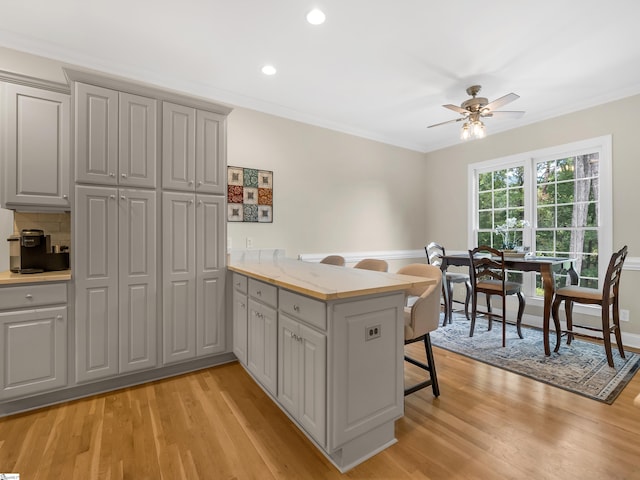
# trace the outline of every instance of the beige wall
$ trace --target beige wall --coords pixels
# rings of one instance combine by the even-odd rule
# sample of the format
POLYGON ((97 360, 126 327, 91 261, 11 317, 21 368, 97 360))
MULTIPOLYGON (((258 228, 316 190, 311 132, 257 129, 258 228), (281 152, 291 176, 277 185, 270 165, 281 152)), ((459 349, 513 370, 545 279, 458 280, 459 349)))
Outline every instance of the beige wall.
MULTIPOLYGON (((611 134, 613 157, 613 244, 615 249, 628 244, 629 253, 621 285, 621 307, 630 311, 630 321, 623 323, 622 328, 625 333, 639 335, 640 331, 640 296, 636 294, 640 281, 639 263, 640 249, 640 224, 637 210, 640 203, 640 159, 638 141, 639 136, 635 120, 640 107, 640 95, 621 100, 495 135, 490 135, 483 140, 469 142, 426 154, 427 167, 429 178, 435 172, 440 172, 441 178, 456 179, 457 185, 454 190, 452 182, 428 182, 426 213, 429 238, 434 235, 450 249, 463 250, 467 248, 467 166, 472 163, 563 144, 594 137, 611 134)), ((633 344, 640 345, 639 337, 632 340, 633 344)))
POLYGON ((253 248, 283 248, 291 258, 303 253, 357 252, 366 251, 419 249, 423 247, 426 219, 424 215, 425 193, 425 166, 423 154, 253 111, 237 108, 228 118, 228 165, 266 169, 274 171, 274 211, 272 224, 244 223, 228 223, 228 235, 234 249, 245 248, 247 236, 253 239, 253 248))

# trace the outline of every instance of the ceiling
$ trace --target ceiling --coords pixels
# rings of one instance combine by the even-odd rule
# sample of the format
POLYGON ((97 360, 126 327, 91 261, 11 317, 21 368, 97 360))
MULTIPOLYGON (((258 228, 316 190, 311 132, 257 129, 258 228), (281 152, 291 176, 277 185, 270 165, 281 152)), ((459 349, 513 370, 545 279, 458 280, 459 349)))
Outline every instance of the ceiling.
POLYGON ((206 97, 222 103, 253 109, 424 152, 459 143, 460 122, 429 129, 428 125, 456 118, 456 113, 441 107, 444 103, 458 105, 468 98, 465 88, 476 83, 483 86, 480 96, 493 100, 513 91, 522 97, 501 109, 527 111, 519 120, 486 119, 488 135, 631 95, 640 93, 640 45, 636 32, 640 10, 638 0, 539 0, 532 2, 502 0, 230 0, 4 0, 0 17, 0 45, 206 97), (311 26, 304 18, 313 7, 320 7, 328 17, 323 25, 311 26), (264 64, 275 65, 278 74, 268 77, 260 72, 264 64))

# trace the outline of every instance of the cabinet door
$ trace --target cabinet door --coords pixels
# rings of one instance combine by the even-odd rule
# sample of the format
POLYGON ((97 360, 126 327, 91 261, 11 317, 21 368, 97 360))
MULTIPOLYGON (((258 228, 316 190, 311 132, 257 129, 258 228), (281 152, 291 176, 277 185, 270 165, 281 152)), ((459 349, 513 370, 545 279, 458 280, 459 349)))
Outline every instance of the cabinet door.
POLYGON ((298 340, 299 332, 299 326, 298 322, 281 313, 279 316, 278 337, 278 399, 281 404, 294 418, 298 418, 299 404, 300 376, 299 353, 300 349, 298 340))
POLYGON ((69 146, 70 136, 69 95, 15 84, 5 83, 4 88, 4 117, 6 124, 3 142, 5 146, 5 205, 32 205, 48 207, 69 207, 69 146))
POLYGON ((195 279, 195 215, 194 194, 163 192, 162 196, 163 268, 163 356, 164 364, 193 358, 196 354, 195 279))
POLYGON ((3 400, 38 393, 65 386, 67 382, 66 378, 67 362, 67 312, 66 305, 54 308, 0 313, 0 400, 3 400))
POLYGON ((116 374, 118 370, 118 258, 117 188, 78 186, 76 188, 74 230, 76 297, 75 323, 76 329, 76 378, 78 382, 93 380, 116 374))
POLYGON ((247 320, 248 316, 247 295, 234 289, 233 296, 233 351, 237 358, 243 365, 247 365, 247 343, 248 339, 247 334, 247 320))
POLYGON ((75 83, 76 140, 75 163, 76 181, 81 182, 113 185, 117 185, 118 157, 118 92, 97 86, 75 83))
POLYGON ((157 113, 156 100, 142 96, 129 94, 120 92, 119 98, 119 185, 129 187, 143 187, 156 188, 157 113))
POLYGON ((222 115, 198 110, 196 116, 197 123, 196 136, 196 193, 226 194, 226 146, 225 142, 226 134, 226 117, 222 115))
POLYGON ((284 314, 280 313, 279 317, 278 358, 278 399, 280 403, 320 445, 325 445, 326 430, 326 336, 306 326, 284 314))
POLYGON ((304 325, 300 325, 300 346, 298 362, 300 371, 300 380, 298 414, 298 419, 303 428, 321 444, 325 445, 326 426, 326 336, 304 325))
POLYGON ((224 227, 225 223, 224 198, 220 196, 198 195, 196 199, 196 277, 197 281, 196 294, 196 320, 196 350, 198 356, 224 352, 226 347, 225 337, 225 280, 226 276, 225 265, 225 242, 224 227))
POLYGON ((162 168, 162 188, 190 191, 195 191, 195 163, 196 113, 195 109, 163 101, 162 168))
POLYGON ((249 303, 248 328, 248 341, 247 364, 248 368, 256 377, 260 384, 270 392, 274 397, 277 393, 277 321, 276 312, 274 309, 261 304, 250 298, 249 303))
POLYGON ((156 193, 152 191, 120 189, 118 220, 119 228, 119 371, 126 372, 153 367, 157 364, 156 345, 156 301, 157 297, 156 274, 156 193))

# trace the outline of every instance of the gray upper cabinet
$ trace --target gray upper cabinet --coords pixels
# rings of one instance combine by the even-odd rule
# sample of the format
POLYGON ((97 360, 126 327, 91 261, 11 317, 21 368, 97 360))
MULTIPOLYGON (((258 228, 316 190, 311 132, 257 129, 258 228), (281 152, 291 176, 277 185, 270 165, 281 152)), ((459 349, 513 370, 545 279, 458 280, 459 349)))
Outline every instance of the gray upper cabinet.
POLYGON ((226 116, 220 114, 164 101, 163 107, 162 178, 162 188, 200 193, 224 194, 226 186, 225 168, 226 148, 226 116))
POLYGON ((68 94, 19 84, 3 83, 2 113, 4 126, 2 139, 4 159, 4 187, 3 206, 10 208, 25 206, 42 207, 46 209, 69 209, 69 181, 70 99, 68 94))
POLYGON ((157 103, 154 99, 78 82, 75 84, 76 114, 76 182, 118 186, 155 188, 156 184, 157 118, 157 103))

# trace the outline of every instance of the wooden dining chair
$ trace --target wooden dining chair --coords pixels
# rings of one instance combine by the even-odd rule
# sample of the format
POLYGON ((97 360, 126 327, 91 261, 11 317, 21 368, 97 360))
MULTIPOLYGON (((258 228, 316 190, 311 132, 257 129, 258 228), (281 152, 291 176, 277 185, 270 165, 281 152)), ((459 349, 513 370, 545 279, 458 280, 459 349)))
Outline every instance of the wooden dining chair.
POLYGON ((413 287, 407 293, 408 297, 419 297, 412 305, 404 308, 404 345, 420 341, 424 343, 426 356, 426 363, 405 354, 404 360, 430 373, 427 379, 411 386, 405 388, 404 394, 407 395, 431 385, 434 397, 439 397, 439 389, 434 358, 429 333, 438 328, 440 313, 440 296, 442 285, 442 272, 438 267, 420 263, 407 265, 399 269, 396 273, 424 277, 436 280, 434 284, 427 287, 413 287))
MULTIPOLYGON (((464 304, 464 310, 467 320, 470 320, 469 309, 469 305, 472 292, 472 288, 469 275, 461 272, 453 272, 445 271, 443 281, 444 317, 443 326, 452 323, 453 311, 453 303, 464 304), (464 284, 466 291, 465 301, 458 300, 454 299, 454 294, 453 290, 455 284, 464 284)), ((442 263, 442 257, 446 255, 445 248, 436 242, 431 242, 425 247, 425 251, 427 258, 429 264, 434 266, 441 267, 442 263)))
POLYGON ((339 255, 329 255, 325 257, 318 263, 340 266, 344 266, 345 264, 345 258, 339 255))
MULTIPOLYGON (((611 345, 611 334, 615 335, 617 347, 621 357, 625 358, 619 323, 619 286, 623 265, 627 255, 627 247, 626 245, 618 251, 612 254, 602 286, 602 290, 574 285, 562 287, 556 290, 552 308, 552 312, 555 324, 559 325, 559 307, 563 300, 565 304, 567 344, 570 344, 574 336, 582 336, 603 340, 607 359, 609 366, 614 367, 611 345), (574 325, 572 315, 573 303, 601 305, 601 328, 586 325, 574 325), (574 326, 585 330, 601 332, 600 336, 575 332, 574 326)), ((555 349, 556 353, 561 345, 557 344, 555 349)))
POLYGON ((355 264, 353 268, 359 269, 363 269, 375 271, 386 272, 388 271, 388 264, 385 260, 379 259, 368 258, 360 261, 355 264))
POLYGON ((506 296, 517 295, 519 303, 516 324, 518 336, 522 339, 521 323, 526 301, 521 291, 521 284, 516 282, 508 281, 504 261, 504 252, 500 251, 488 246, 480 246, 469 251, 471 284, 473 289, 470 337, 473 336, 477 314, 485 314, 488 318, 488 330, 492 329, 492 321, 495 316, 502 321, 502 346, 506 347, 506 296), (502 300, 502 309, 500 315, 491 310, 491 296, 500 296, 502 300), (485 294, 487 309, 483 311, 478 311, 478 294, 485 294))

